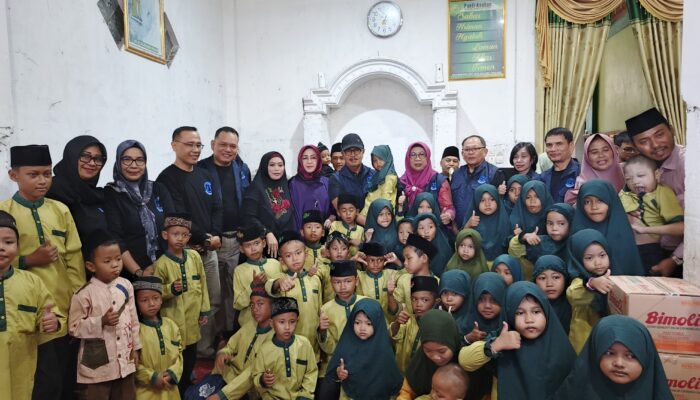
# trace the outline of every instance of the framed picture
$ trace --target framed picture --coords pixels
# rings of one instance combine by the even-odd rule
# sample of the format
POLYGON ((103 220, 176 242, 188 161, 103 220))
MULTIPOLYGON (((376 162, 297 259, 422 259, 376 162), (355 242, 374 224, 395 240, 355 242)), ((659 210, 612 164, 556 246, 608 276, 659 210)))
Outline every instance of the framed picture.
POLYGON ((449 80, 505 78, 505 0, 449 0, 449 80))
POLYGON ((164 0, 124 0, 124 41, 126 50, 162 64, 166 64, 165 24, 164 15, 164 0))

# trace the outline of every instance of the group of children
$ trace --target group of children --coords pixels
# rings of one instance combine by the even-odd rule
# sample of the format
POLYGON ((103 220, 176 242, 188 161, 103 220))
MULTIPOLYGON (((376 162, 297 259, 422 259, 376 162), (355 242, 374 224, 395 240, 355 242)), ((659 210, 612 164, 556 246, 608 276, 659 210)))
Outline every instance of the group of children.
MULTIPOLYGON (((266 229, 258 225, 243 226, 236 235, 246 260, 234 270, 234 306, 239 312, 240 328, 217 353, 213 374, 195 385, 190 382, 201 326, 208 324, 209 298, 200 254, 187 247, 193 225, 187 214, 167 214, 162 235, 168 250, 155 262, 155 275, 130 282, 119 275, 123 266, 118 238, 98 230, 81 245, 66 206, 43 197, 51 183, 51 161, 46 146, 13 147, 11 178, 19 185, 17 194, 0 205, 0 260, 0 361, 7 372, 0 386, 0 398, 31 398, 35 375, 53 374, 55 379, 77 379, 83 399, 169 399, 185 398, 342 399, 434 398, 449 399, 501 399, 610 398, 606 393, 640 393, 635 398, 671 399, 657 355, 644 327, 627 317, 607 316, 607 294, 612 288, 610 274, 644 274, 623 204, 605 181, 589 181, 580 188, 576 207, 553 203, 544 184, 519 177, 509 180, 504 194, 486 183, 475 190, 474 203, 452 245, 433 195, 418 196, 405 217, 397 216, 391 202, 380 198, 369 203, 365 228, 355 222, 364 202, 349 194, 340 195, 337 204, 339 220, 328 224, 315 209, 303 212, 302 231, 286 231, 278 235, 278 259, 266 258, 266 229), (75 364, 74 377, 62 377, 70 367, 46 371, 55 356, 54 365, 75 364), (76 353, 71 350, 67 334, 81 341, 76 353), (85 269, 92 275, 86 284, 85 269)), ((664 206, 653 221, 647 214, 661 203, 652 200, 641 215, 653 227, 654 221, 679 222, 664 206)), ((650 180, 629 186, 624 197, 654 193, 656 187, 650 180)), ((645 234, 672 234, 676 231, 648 230, 645 234)))

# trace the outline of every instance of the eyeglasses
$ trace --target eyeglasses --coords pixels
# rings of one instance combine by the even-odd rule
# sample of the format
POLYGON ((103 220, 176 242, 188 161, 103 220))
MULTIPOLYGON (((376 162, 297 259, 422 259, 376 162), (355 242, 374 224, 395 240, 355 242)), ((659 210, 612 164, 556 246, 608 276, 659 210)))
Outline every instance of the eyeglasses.
POLYGON ((103 166, 106 160, 106 157, 102 155, 98 155, 94 156, 90 153, 81 153, 79 159, 80 162, 86 164, 90 163, 91 160, 96 166, 103 166))
POLYGON ((204 146, 202 143, 198 143, 190 142, 186 143, 184 142, 176 141, 174 142, 180 143, 187 147, 187 148, 192 149, 202 150, 204 146))
POLYGON ((409 156, 412 159, 424 159, 426 158, 426 154, 424 153, 410 153, 409 156))
POLYGON ((474 153, 480 150, 486 148, 483 146, 479 147, 467 148, 465 148, 462 149, 462 151, 468 154, 470 153, 474 153))
POLYGON ((347 153, 353 155, 359 155, 363 150, 359 148, 349 148, 351 149, 344 150, 343 153, 347 153))
POLYGON ((139 167, 144 166, 146 162, 146 159, 141 157, 137 158, 133 158, 125 156, 126 157, 121 157, 120 160, 122 164, 123 165, 128 167, 134 164, 139 167))

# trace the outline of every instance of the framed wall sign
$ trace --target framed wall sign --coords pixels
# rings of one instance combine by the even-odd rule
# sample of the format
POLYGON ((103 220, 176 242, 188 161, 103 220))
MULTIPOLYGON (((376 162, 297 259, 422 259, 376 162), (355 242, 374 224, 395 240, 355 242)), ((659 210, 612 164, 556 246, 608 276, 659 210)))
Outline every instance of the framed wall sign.
POLYGON ((505 0, 449 0, 449 80, 505 78, 505 0))
POLYGON ((128 51, 157 62, 165 64, 166 60, 165 30, 164 11, 164 0, 124 0, 124 37, 125 49, 128 51))

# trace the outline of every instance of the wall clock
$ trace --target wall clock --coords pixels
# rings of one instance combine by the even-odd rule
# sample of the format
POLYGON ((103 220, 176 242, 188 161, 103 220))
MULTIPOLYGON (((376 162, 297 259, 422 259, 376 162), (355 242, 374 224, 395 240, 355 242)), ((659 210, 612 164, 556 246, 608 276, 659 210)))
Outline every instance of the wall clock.
POLYGON ((401 10, 397 4, 391 1, 380 1, 372 6, 368 12, 367 21, 367 26, 371 33, 380 38, 386 38, 395 35, 401 28, 403 21, 401 10))

